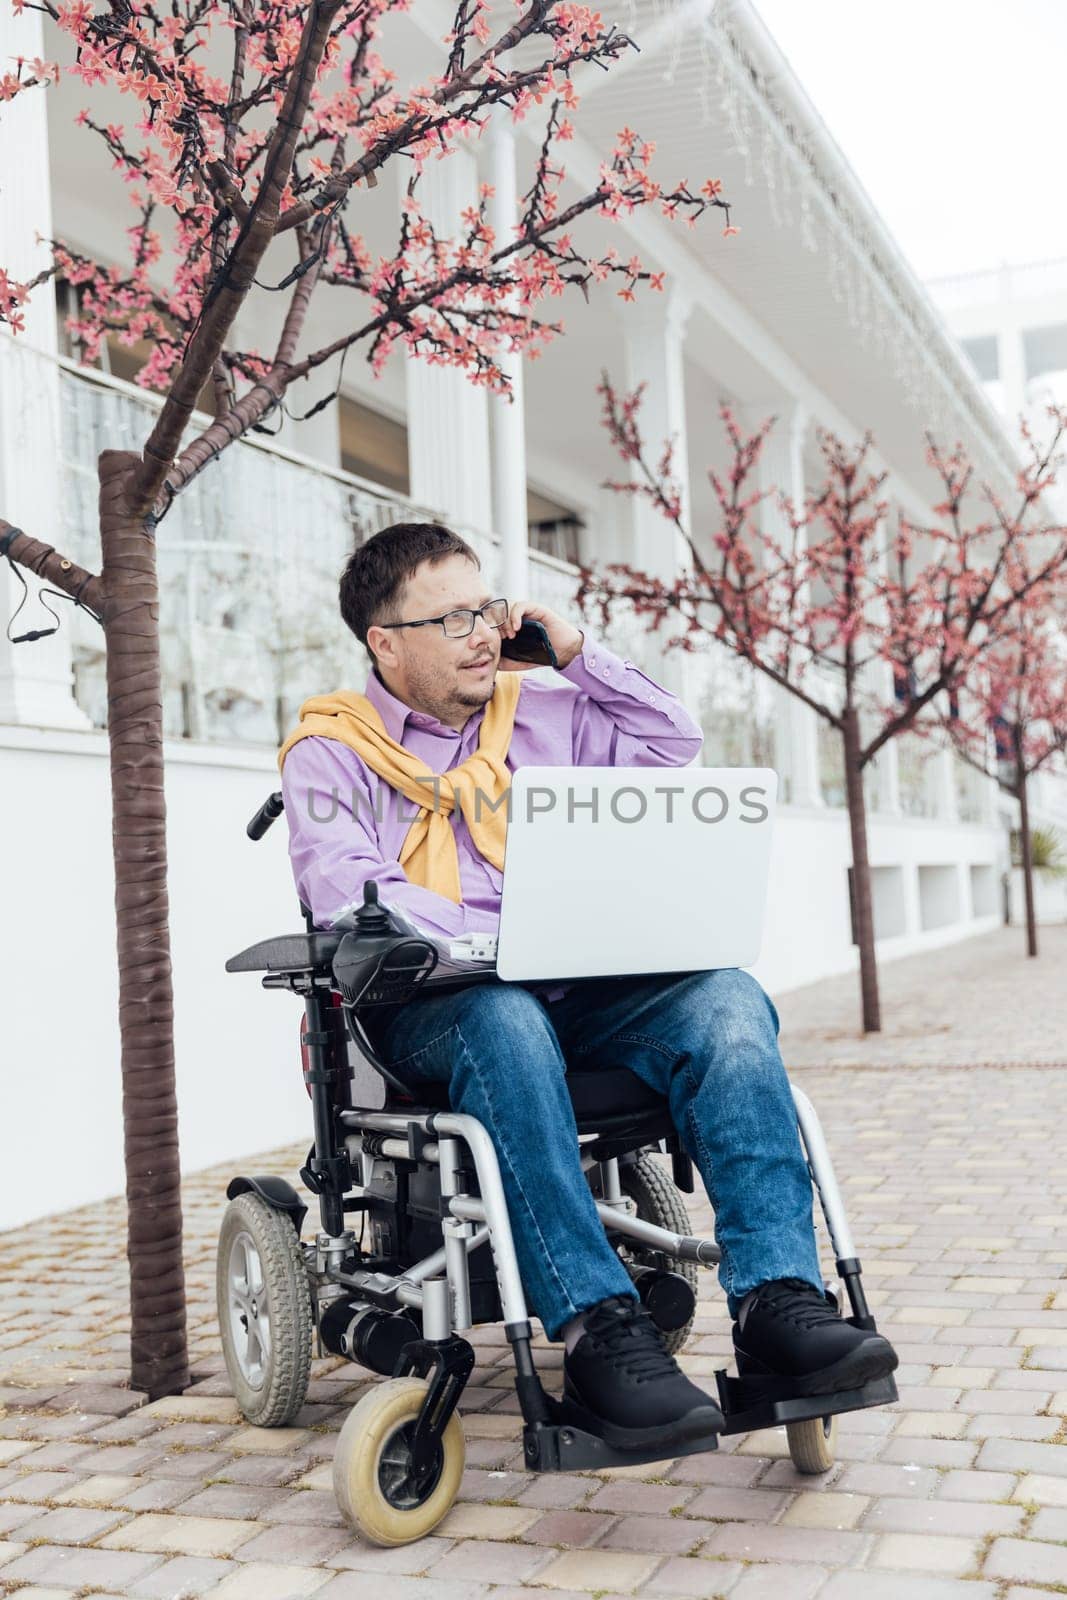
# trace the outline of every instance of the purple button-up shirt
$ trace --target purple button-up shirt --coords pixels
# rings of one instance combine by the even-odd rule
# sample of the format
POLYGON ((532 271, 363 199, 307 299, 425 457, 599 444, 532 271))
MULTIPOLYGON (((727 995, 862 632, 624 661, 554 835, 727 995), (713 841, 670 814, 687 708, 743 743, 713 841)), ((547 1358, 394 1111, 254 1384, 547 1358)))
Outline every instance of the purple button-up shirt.
MULTIPOLYGON (((443 941, 471 932, 497 933, 503 875, 478 852, 458 806, 449 818, 456 839, 462 899, 460 904, 409 881, 399 863, 400 846, 416 814, 413 804, 371 770, 347 744, 326 737, 310 736, 294 745, 283 766, 282 786, 290 835, 290 858, 298 892, 319 927, 328 927, 362 901, 365 881, 376 879, 382 904, 398 908, 443 941)), ((506 765, 511 772, 525 766, 688 766, 703 744, 700 727, 675 696, 586 634, 580 654, 551 681, 530 677, 521 688, 506 765)), ((372 670, 365 691, 391 737, 421 759, 433 774, 447 773, 476 751, 485 709, 474 712, 459 732, 397 699, 372 670)))

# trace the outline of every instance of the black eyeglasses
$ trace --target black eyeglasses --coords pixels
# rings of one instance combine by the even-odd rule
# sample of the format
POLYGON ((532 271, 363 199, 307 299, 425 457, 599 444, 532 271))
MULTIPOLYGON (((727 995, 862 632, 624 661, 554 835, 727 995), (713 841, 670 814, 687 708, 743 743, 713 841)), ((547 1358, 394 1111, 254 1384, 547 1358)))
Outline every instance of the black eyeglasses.
POLYGON ((411 621, 377 625, 389 629, 425 626, 435 624, 441 625, 447 637, 457 639, 466 637, 472 634, 477 617, 483 617, 491 627, 498 629, 508 620, 509 604, 507 598, 497 598, 476 609, 460 608, 438 617, 411 621))

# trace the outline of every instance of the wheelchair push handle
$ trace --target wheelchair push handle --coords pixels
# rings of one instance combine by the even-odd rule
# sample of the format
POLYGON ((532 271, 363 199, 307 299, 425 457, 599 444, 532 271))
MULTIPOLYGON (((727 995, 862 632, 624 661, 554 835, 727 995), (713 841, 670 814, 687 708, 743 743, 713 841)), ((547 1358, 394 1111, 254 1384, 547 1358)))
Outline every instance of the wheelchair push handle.
POLYGON ((254 841, 261 839, 284 809, 284 799, 281 791, 276 791, 267 798, 246 826, 247 836, 254 841))

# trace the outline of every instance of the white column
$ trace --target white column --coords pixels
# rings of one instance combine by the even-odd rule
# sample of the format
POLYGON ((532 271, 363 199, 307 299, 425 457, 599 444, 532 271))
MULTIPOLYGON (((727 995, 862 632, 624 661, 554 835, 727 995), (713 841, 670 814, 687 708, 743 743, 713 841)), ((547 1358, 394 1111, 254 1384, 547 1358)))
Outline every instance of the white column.
MULTIPOLYGON (((684 337, 692 302, 676 285, 664 294, 641 289, 636 303, 618 303, 624 358, 624 387, 629 391, 645 385, 639 423, 646 454, 654 468, 668 439, 673 440, 672 477, 680 487, 682 523, 691 530, 687 428, 684 388, 684 337)), ((681 534, 643 495, 626 495, 619 510, 623 536, 618 559, 668 583, 688 566, 688 550, 681 534)), ((613 639, 616 647, 693 708, 698 698, 698 661, 675 650, 665 655, 656 634, 647 633, 647 617, 628 620, 613 639)), ((631 482, 645 481, 634 463, 630 464, 631 482)))
MULTIPOLYGON (((777 496, 784 493, 796 508, 803 509, 805 494, 804 447, 808 423, 807 411, 797 403, 771 403, 764 406, 754 405, 745 408, 746 421, 754 431, 773 412, 779 419, 766 441, 758 466, 760 489, 774 491, 761 504, 761 529, 780 548, 788 548, 793 536, 788 517, 777 496)), ((819 772, 817 714, 794 695, 783 689, 777 691, 777 724, 787 738, 789 753, 789 803, 803 806, 823 806, 819 772)), ((806 538, 802 529, 799 539, 806 538)))
MULTIPOLYGON (((501 591, 510 599, 529 596, 530 590, 528 538, 523 355, 503 350, 497 360, 511 387, 511 401, 497 395, 491 398, 492 476, 493 527, 501 542, 501 591)), ((489 135, 490 181, 495 191, 488 210, 498 249, 513 241, 518 217, 514 130, 500 115, 491 118, 489 135)))
MULTIPOLYGON (((0 329, 0 516, 65 553, 60 490, 60 417, 55 296, 50 282, 37 287, 24 309, 26 329, 15 337, 0 329)), ((25 282, 49 263, 49 249, 35 240, 53 237, 47 123, 48 90, 32 89, 19 94, 4 108, 4 140, 10 158, 5 162, 0 223, 0 260, 12 278, 25 282)), ((6 560, 0 561, 0 723, 81 729, 91 725, 73 698, 70 633, 71 602, 62 599, 48 601, 60 619, 60 631, 46 639, 14 645, 7 642, 6 626, 24 592, 6 560)), ((27 9, 17 18, 8 6, 0 9, 0 57, 6 71, 16 57, 45 57, 40 12, 27 9)), ((31 592, 12 630, 15 634, 53 624, 37 598, 40 583, 33 575, 21 569, 31 592)))
MULTIPOLYGON (((672 476, 680 487, 682 523, 692 534, 684 380, 684 338, 692 303, 686 294, 675 286, 663 295, 642 289, 637 304, 626 304, 620 314, 625 340, 626 387, 630 390, 645 385, 639 421, 647 456, 653 465, 659 461, 665 441, 673 440, 672 476)), ((630 561, 638 568, 667 581, 673 579, 689 561, 684 540, 643 495, 627 496, 630 509, 630 561)), ((637 466, 631 462, 631 481, 642 481, 637 466)))
POLYGON ((936 809, 936 815, 939 821, 953 824, 959 822, 959 812, 956 782, 956 759, 951 750, 946 747, 938 752, 931 760, 936 809))
MULTIPOLYGON (((412 498, 441 516, 488 533, 492 517, 488 397, 484 388, 474 386, 463 370, 453 366, 430 366, 425 357, 405 356, 411 487, 412 498)), ((462 229, 461 210, 477 204, 478 175, 474 155, 460 147, 445 159, 428 161, 415 191, 421 207, 440 238, 455 242, 462 229)), ((398 163, 401 195, 411 171, 406 163, 398 163)))

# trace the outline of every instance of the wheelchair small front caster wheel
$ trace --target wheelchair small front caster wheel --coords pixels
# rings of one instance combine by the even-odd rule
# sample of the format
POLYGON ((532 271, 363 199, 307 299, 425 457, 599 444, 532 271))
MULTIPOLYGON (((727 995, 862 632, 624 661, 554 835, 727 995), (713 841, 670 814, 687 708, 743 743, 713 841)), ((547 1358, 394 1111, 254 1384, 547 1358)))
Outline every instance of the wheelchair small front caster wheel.
POLYGON ((787 1440, 791 1459, 797 1472, 806 1475, 816 1475, 826 1472, 834 1465, 837 1430, 837 1416, 818 1417, 786 1424, 787 1440))
POLYGON ((339 1509, 360 1534, 380 1546, 400 1546, 427 1536, 437 1525, 455 1502, 465 1464, 465 1442, 459 1415, 452 1413, 428 1471, 417 1477, 413 1473, 412 1438, 428 1385, 418 1378, 395 1378, 374 1386, 359 1399, 340 1431, 333 1461, 333 1484, 339 1509))
POLYGON ((249 1423, 263 1428, 288 1425, 305 1402, 311 1366, 313 1315, 308 1278, 296 1231, 290 1219, 253 1193, 243 1193, 230 1202, 224 1214, 219 1238, 216 1281, 218 1313, 225 1361, 239 1410, 249 1423))

